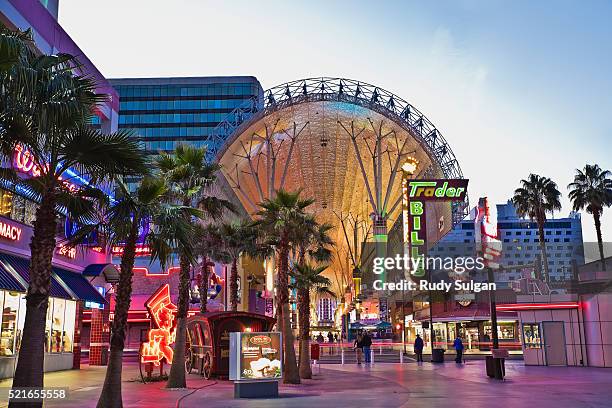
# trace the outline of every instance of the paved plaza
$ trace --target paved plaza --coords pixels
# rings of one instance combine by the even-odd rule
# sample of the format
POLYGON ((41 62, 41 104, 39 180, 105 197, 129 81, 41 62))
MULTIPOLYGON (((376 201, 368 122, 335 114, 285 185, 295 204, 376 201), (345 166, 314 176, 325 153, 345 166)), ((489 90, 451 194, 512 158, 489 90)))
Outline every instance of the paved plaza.
MULTIPOLYGON (((503 382, 488 379, 484 374, 484 361, 468 361, 464 366, 449 362, 437 366, 430 363, 378 364, 371 366, 341 365, 323 365, 320 371, 315 367, 315 377, 297 386, 280 386, 281 398, 270 400, 233 400, 233 383, 226 381, 206 381, 193 374, 189 376, 188 389, 183 391, 165 390, 162 383, 143 384, 135 381, 139 376, 136 363, 127 363, 124 372, 123 399, 126 407, 286 407, 296 408, 301 407, 435 407, 472 408, 490 406, 544 408, 612 407, 612 369, 564 367, 525 367, 521 361, 512 361, 507 364, 507 380, 503 382)), ((86 367, 81 370, 66 371, 46 374, 46 387, 70 386, 70 392, 68 401, 46 403, 47 407, 94 407, 101 389, 105 367, 86 367)), ((10 380, 0 381, 0 387, 10 387, 10 380)))

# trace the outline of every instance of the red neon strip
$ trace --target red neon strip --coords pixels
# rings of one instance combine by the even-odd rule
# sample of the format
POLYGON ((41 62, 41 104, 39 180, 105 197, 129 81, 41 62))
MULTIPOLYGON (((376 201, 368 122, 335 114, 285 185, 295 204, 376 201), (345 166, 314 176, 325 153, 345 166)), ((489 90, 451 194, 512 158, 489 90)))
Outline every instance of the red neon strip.
POLYGON ((503 311, 525 310, 556 309, 572 309, 579 308, 579 302, 559 302, 557 303, 535 303, 513 304, 505 304, 496 306, 496 310, 503 311))

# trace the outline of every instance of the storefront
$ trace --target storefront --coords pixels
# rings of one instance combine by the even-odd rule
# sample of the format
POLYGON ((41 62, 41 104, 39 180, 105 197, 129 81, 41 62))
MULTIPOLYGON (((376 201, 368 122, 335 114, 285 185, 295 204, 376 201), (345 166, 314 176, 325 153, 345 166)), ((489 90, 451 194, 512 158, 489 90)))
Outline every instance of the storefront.
MULTIPOLYGON (((85 249, 81 250, 69 249, 59 244, 54 254, 49 301, 45 330, 45 354, 44 367, 45 371, 55 371, 80 367, 80 331, 83 310, 87 305, 97 307, 107 301, 81 272, 90 264, 97 263, 103 264, 106 259, 106 255, 85 249)), ((28 225, 0 216, 0 307, 2 311, 0 318, 0 378, 8 378, 13 376, 21 343, 26 311, 26 301, 25 296, 29 282, 29 245, 33 229, 28 225)))

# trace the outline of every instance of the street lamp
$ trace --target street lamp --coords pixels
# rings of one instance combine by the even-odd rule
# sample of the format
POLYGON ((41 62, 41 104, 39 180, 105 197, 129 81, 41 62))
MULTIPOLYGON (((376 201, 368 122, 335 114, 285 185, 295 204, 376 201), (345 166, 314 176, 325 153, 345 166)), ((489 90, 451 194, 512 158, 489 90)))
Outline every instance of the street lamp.
MULTIPOLYGON (((401 166, 402 174, 402 211, 404 235, 404 250, 405 254, 407 249, 408 254, 410 254, 409 242, 410 236, 410 228, 408 219, 409 215, 408 181, 415 173, 418 167, 419 162, 416 158, 409 156, 401 166), (408 243, 408 248, 405 247, 408 243)), ((405 285, 402 285, 402 335, 403 351, 406 356, 407 353, 406 349, 405 322, 405 285)), ((406 278, 405 273, 403 278, 406 278)))

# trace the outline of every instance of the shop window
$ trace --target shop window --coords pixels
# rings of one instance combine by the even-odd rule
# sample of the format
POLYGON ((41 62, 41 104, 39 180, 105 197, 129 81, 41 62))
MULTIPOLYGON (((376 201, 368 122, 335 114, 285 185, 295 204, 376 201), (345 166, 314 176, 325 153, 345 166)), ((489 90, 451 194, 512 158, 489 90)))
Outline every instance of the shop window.
POLYGON ((21 343, 23 330, 25 321, 26 309, 26 301, 25 294, 20 294, 20 303, 18 315, 18 321, 16 339, 15 353, 19 353, 21 343))
MULTIPOLYGON (((498 336, 498 340, 511 340, 515 339, 515 328, 514 323, 498 322, 498 328, 497 326, 498 336)), ((490 338, 491 338, 492 328, 490 323, 484 325, 484 334, 490 338)))
POLYGON ((75 329, 76 309, 76 302, 68 300, 66 302, 65 316, 63 332, 62 340, 63 344, 63 352, 72 352, 73 346, 73 337, 75 329))
POLYGON ((9 218, 11 217, 13 198, 13 194, 6 190, 0 189, 0 215, 9 218))
POLYGON ((65 313, 66 301, 63 299, 54 299, 53 306, 52 319, 51 326, 51 347, 50 349, 52 353, 57 353, 62 352, 63 348, 62 346, 63 342, 63 329, 65 313))
POLYGON ((541 349, 541 341, 539 324, 535 323, 528 323, 522 325, 523 331, 523 341, 525 348, 534 349, 541 349))
POLYGON ((15 352, 15 337, 17 329, 17 318, 20 301, 19 293, 13 292, 3 292, 4 296, 2 308, 2 315, 0 341, 0 356, 12 356, 15 352))
POLYGON ((46 319, 45 334, 45 352, 50 352, 51 338, 51 326, 52 322, 53 302, 53 298, 49 298, 49 302, 48 306, 46 319))

